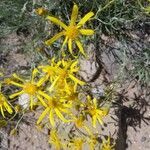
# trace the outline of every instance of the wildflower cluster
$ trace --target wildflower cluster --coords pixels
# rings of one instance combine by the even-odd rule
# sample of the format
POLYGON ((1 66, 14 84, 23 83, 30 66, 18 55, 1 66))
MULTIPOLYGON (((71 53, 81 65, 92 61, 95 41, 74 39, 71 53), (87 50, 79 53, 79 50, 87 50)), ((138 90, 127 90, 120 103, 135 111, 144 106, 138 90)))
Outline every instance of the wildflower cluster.
MULTIPOLYGON (((53 145, 57 150, 66 149, 73 149, 80 150, 86 145, 92 150, 93 150, 97 147, 103 150, 112 150, 115 145, 111 145, 110 137, 102 142, 100 142, 98 132, 95 132, 95 129, 97 129, 98 125, 103 125, 103 118, 109 113, 109 108, 105 106, 101 105, 101 102, 89 95, 84 93, 84 91, 80 88, 87 84, 79 77, 78 73, 80 69, 78 62, 78 58, 74 59, 70 59, 62 56, 62 58, 60 59, 53 57, 50 61, 45 64, 40 65, 33 69, 29 77, 22 77, 16 73, 12 74, 12 77, 4 80, 3 84, 10 86, 16 89, 16 91, 11 93, 8 98, 10 100, 16 101, 16 105, 22 104, 19 102, 19 98, 25 94, 27 98, 26 104, 22 106, 23 110, 38 111, 38 108, 41 108, 41 113, 37 120, 36 124, 44 126, 50 128, 50 132, 49 143, 53 145), (74 133, 69 138, 69 134, 70 130, 66 133, 68 134, 67 138, 59 135, 59 131, 62 126, 71 126, 74 133), (79 135, 80 131, 84 134, 79 135)), ((95 14, 92 12, 87 13, 76 25, 76 21, 78 13, 78 6, 74 4, 70 22, 69 26, 67 26, 55 17, 51 16, 47 16, 46 19, 47 19, 62 27, 63 30, 52 38, 44 42, 46 45, 50 45, 61 36, 65 36, 65 39, 60 50, 64 49, 65 44, 68 43, 69 52, 73 55, 73 42, 75 42, 81 53, 85 55, 82 44, 79 39, 80 35, 91 35, 95 32, 91 29, 81 29, 81 27, 95 14)), ((4 119, 6 113, 12 114, 18 111, 12 106, 3 93, 0 90, 0 111, 4 119)), ((47 11, 41 8, 36 9, 36 13, 42 16, 47 14, 47 11)))

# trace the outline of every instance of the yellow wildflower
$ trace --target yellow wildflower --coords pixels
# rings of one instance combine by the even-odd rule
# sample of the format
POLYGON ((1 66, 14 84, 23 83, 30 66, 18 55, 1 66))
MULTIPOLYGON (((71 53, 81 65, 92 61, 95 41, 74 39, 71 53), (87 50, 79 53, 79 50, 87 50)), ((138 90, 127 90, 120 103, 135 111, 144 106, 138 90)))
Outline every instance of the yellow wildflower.
POLYGON ((109 109, 108 111, 108 108, 100 108, 98 107, 96 98, 95 97, 92 101, 90 96, 87 96, 87 108, 86 112, 89 114, 92 119, 92 123, 94 128, 96 128, 96 125, 97 119, 99 123, 102 124, 103 124, 103 120, 102 122, 103 117, 105 117, 108 113, 109 109))
POLYGON ((75 138, 71 140, 69 144, 70 148, 70 149, 77 150, 82 150, 83 148, 83 144, 84 146, 85 140, 83 138, 75 137, 75 138))
POLYGON ((61 97, 61 99, 63 99, 65 103, 71 104, 75 106, 80 104, 81 102, 78 98, 78 93, 75 91, 74 91, 76 87, 77 86, 73 84, 75 83, 69 82, 67 83, 66 81, 62 80, 58 80, 56 84, 51 91, 52 91, 51 94, 52 95, 56 96, 57 97, 61 97))
POLYGON ((45 106, 44 104, 45 109, 40 116, 37 122, 38 125, 45 117, 49 112, 49 119, 50 123, 54 128, 55 124, 54 115, 55 114, 64 122, 69 122, 69 120, 65 119, 62 113, 65 113, 70 115, 72 113, 67 109, 71 107, 70 106, 69 104, 64 104, 66 103, 61 102, 61 100, 55 97, 51 97, 48 95, 44 93, 41 93, 41 95, 48 101, 45 101, 45 106))
MULTIPOLYGON (((75 111, 79 113, 79 112, 81 112, 82 107, 83 109, 84 103, 80 100, 78 95, 79 95, 78 91, 76 92, 73 91, 72 93, 66 96, 66 102, 72 104, 73 108, 73 111, 75 111)), ((74 121, 79 119, 80 121, 80 119, 84 121, 85 119, 84 115, 82 113, 80 117, 80 114, 78 114, 78 116, 74 118, 75 120, 74 121)))
POLYGON ((42 83, 40 85, 38 81, 36 84, 35 79, 35 77, 38 71, 39 70, 35 69, 32 71, 32 75, 30 80, 28 81, 25 80, 21 78, 16 74, 13 74, 13 77, 18 80, 18 82, 16 81, 11 80, 10 83, 11 84, 21 88, 21 90, 20 91, 10 95, 9 97, 12 99, 13 98, 17 96, 21 95, 25 93, 26 95, 27 93, 30 99, 30 106, 32 110, 33 106, 34 102, 35 104, 35 100, 39 99, 42 104, 45 105, 45 104, 41 97, 40 98, 41 93, 43 93, 40 89, 40 87, 42 83))
POLYGON ((35 10, 36 14, 40 15, 41 16, 46 15, 47 11, 45 8, 39 7, 41 8, 38 8, 35 10))
POLYGON ((77 25, 76 22, 78 14, 78 6, 75 4, 74 4, 71 17, 70 24, 68 26, 66 25, 58 19, 54 17, 50 16, 47 17, 47 19, 58 25, 60 25, 64 30, 57 34, 53 37, 50 39, 46 41, 45 42, 46 45, 50 45, 55 41, 62 36, 65 36, 65 39, 63 43, 62 48, 67 42, 68 44, 69 51, 72 55, 73 53, 72 43, 74 40, 81 53, 85 55, 83 47, 79 39, 79 36, 82 35, 93 35, 94 33, 95 32, 91 29, 79 29, 95 14, 92 12, 90 12, 85 15, 79 22, 77 25))
POLYGON ((115 144, 111 144, 110 139, 110 138, 109 136, 107 140, 104 140, 102 141, 101 150, 114 150, 114 148, 115 144))
POLYGON ((49 142, 50 144, 54 145, 55 149, 56 150, 61 150, 64 146, 64 145, 61 141, 61 140, 58 135, 57 131, 54 129, 52 129, 50 133, 50 137, 49 142))
POLYGON ((13 112, 12 108, 11 107, 8 103, 6 98, 0 91, 0 110, 3 117, 5 118, 4 111, 6 111, 10 114, 14 113, 13 112))
POLYGON ((64 59, 55 63, 55 59, 53 57, 51 64, 49 65, 43 66, 39 66, 45 74, 40 80, 39 83, 47 81, 49 78, 51 83, 52 83, 49 89, 50 92, 55 89, 54 87, 56 87, 57 91, 58 89, 62 89, 69 93, 69 87, 68 83, 71 81, 73 81, 75 83, 74 90, 76 90, 77 84, 82 85, 83 85, 86 83, 82 81, 75 77, 75 73, 77 73, 79 71, 78 62, 77 60, 73 61, 71 60, 65 61, 64 59))
POLYGON ((98 143, 98 139, 97 135, 92 134, 92 135, 89 136, 88 142, 90 149, 91 150, 95 150, 95 146, 96 147, 98 143))
POLYGON ((77 60, 75 61, 67 60, 69 61, 62 60, 62 62, 61 60, 62 64, 57 70, 57 75, 58 75, 57 77, 51 86, 49 90, 51 91, 51 90, 55 84, 59 81, 59 84, 60 82, 62 87, 64 84, 64 88, 67 89, 68 87, 68 81, 73 81, 75 84, 74 90, 76 90, 77 84, 82 85, 83 85, 86 83, 82 81, 75 77, 75 72, 76 74, 79 70, 79 67, 77 67, 78 62, 77 60))
POLYGON ((50 61, 50 65, 44 65, 37 67, 40 69, 41 69, 44 74, 43 77, 42 76, 39 82, 39 84, 40 84, 50 79, 50 82, 53 82, 55 80, 56 76, 56 71, 60 65, 61 63, 59 60, 56 64, 55 59, 55 57, 51 59, 53 60, 50 61))
POLYGON ((74 76, 74 74, 78 72, 79 71, 79 67, 77 66, 78 64, 78 60, 73 61, 71 60, 66 60, 68 61, 62 60, 62 67, 58 70, 60 78, 62 79, 66 79, 69 78, 76 83, 81 85, 86 84, 82 81, 81 81, 74 76))
POLYGON ((84 122, 85 118, 83 115, 80 115, 80 116, 74 119, 74 122, 77 128, 83 127, 84 126, 84 122))
POLYGON ((85 129, 86 132, 90 135, 92 135, 92 133, 89 128, 85 125, 85 119, 86 119, 81 113, 79 116, 74 118, 74 120, 73 120, 75 125, 77 128, 81 128, 85 129))

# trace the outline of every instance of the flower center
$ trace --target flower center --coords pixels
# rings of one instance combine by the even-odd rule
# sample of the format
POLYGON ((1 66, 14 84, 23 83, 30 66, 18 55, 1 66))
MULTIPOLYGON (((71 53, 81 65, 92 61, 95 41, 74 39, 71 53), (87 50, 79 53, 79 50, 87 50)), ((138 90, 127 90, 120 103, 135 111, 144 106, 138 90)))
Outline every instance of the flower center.
POLYGON ((50 67, 46 69, 48 70, 44 71, 47 72, 49 76, 54 76, 55 74, 55 68, 54 67, 50 67))
POLYGON ((37 91, 37 86, 33 84, 29 83, 26 83, 24 86, 23 91, 24 89, 24 92, 30 95, 34 95, 37 91))
POLYGON ((68 71, 64 70, 60 70, 60 77, 61 79, 65 79, 67 77, 68 73, 68 71))
POLYGON ((78 127, 82 127, 83 125, 84 120, 83 117, 78 118, 75 122, 75 125, 78 127))
POLYGON ((57 100, 49 100, 48 104, 50 108, 56 108, 58 105, 59 104, 55 101, 57 100))
POLYGON ((93 109, 89 110, 90 115, 93 116, 96 114, 96 110, 92 108, 93 109))
POLYGON ((71 39, 75 39, 79 34, 79 32, 76 26, 69 26, 66 31, 66 36, 67 36, 71 39))

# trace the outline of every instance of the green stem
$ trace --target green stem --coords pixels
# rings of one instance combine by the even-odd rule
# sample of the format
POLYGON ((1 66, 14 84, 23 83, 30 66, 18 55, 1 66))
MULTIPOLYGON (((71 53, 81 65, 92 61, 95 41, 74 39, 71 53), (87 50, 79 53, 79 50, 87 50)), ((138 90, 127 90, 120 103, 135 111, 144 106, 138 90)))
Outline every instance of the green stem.
POLYGON ((95 16, 95 18, 96 18, 98 14, 99 13, 107 8, 112 4, 116 1, 115 0, 111 0, 111 1, 107 3, 104 7, 100 9, 100 7, 95 16))

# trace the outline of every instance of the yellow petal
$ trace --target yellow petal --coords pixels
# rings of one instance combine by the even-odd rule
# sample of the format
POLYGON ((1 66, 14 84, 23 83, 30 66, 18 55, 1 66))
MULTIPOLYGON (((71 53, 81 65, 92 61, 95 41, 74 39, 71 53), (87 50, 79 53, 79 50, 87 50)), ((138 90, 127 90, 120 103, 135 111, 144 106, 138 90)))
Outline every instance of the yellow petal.
POLYGON ((93 134, 88 127, 84 125, 83 128, 87 131, 89 135, 93 135, 93 134))
POLYGON ((9 82, 14 85, 19 87, 23 87, 24 85, 13 81, 9 82))
POLYGON ((32 72, 31 83, 33 83, 35 77, 38 72, 38 69, 36 68, 34 68, 32 72))
MULTIPOLYGON (((71 111, 69 111, 68 109, 65 109, 65 108, 59 108, 60 111, 64 112, 64 113, 71 114, 71 111)), ((68 108, 72 108, 67 104, 66 105, 68 105, 68 108)), ((65 104, 64 104, 65 105, 65 104)), ((67 106, 66 106, 67 107, 67 106)))
POLYGON ((38 94, 37 97, 42 104, 43 106, 47 107, 47 105, 44 101, 43 98, 41 98, 38 94))
POLYGON ((16 93, 10 95, 9 98, 11 99, 15 97, 24 93, 24 91, 20 91, 16 93))
POLYGON ((46 45, 50 45, 59 38, 64 35, 64 32, 63 31, 57 34, 53 37, 50 39, 46 41, 45 42, 46 45))
POLYGON ((55 109, 55 111, 58 117, 64 122, 68 122, 68 119, 67 121, 58 109, 55 109))
POLYGON ((0 106, 2 116, 5 118, 4 112, 2 106, 0 106))
POLYGON ((76 20, 78 15, 78 6, 75 4, 74 4, 72 12, 71 17, 70 25, 75 25, 76 20))
POLYGON ((94 107, 97 108, 97 102, 96 98, 93 99, 94 107))
POLYGON ((77 90, 77 85, 79 84, 75 83, 74 88, 74 92, 78 91, 77 90))
POLYGON ((38 125, 44 118, 50 109, 48 108, 46 108, 42 113, 39 118, 37 122, 38 125))
POLYGON ((87 98, 88 103, 91 103, 91 96, 88 95, 87 98))
POLYGON ((81 43, 79 42, 81 41, 76 40, 76 43, 78 47, 80 52, 85 56, 85 53, 81 43))
POLYGON ((69 39, 68 44, 69 51, 72 55, 73 52, 72 51, 72 39, 69 39))
POLYGON ((78 60, 77 60, 72 63, 70 69, 71 67, 71 70, 75 68, 78 64, 78 60))
POLYGON ((62 62, 60 61, 58 61, 56 65, 56 67, 59 67, 60 66, 62 62))
POLYGON ((61 48, 62 50, 63 48, 67 42, 68 41, 68 37, 66 36, 61 48))
POLYGON ((94 14, 93 12, 90 12, 88 13, 82 18, 78 24, 77 23, 78 28, 84 25, 94 14))
POLYGON ((98 120, 101 125, 103 125, 102 117, 98 116, 100 117, 97 117, 98 120))
POLYGON ((54 127, 55 127, 55 124, 53 114, 53 110, 51 110, 50 113, 49 117, 51 125, 54 127))
POLYGON ((79 85, 84 85, 86 83, 82 81, 73 76, 74 75, 69 74, 69 77, 76 83, 81 84, 79 85))
POLYGON ((9 106, 7 102, 4 102, 4 106, 9 113, 12 114, 13 112, 12 108, 9 106))
POLYGON ((48 92, 51 92, 56 84, 59 78, 58 76, 53 82, 48 90, 50 91, 48 92))
POLYGON ((67 27, 63 22, 56 18, 51 16, 49 16, 45 19, 47 19, 60 26, 65 29, 67 29, 67 27))
POLYGON ((94 30, 90 29, 81 29, 79 30, 82 35, 93 35, 94 34, 94 30))
POLYGON ((97 109, 97 113, 102 116, 106 116, 108 114, 109 110, 108 108, 104 108, 100 109, 97 109))
POLYGON ((21 78, 20 78, 15 72, 12 76, 20 81, 25 82, 25 80, 24 80, 21 78))
POLYGON ((51 99, 49 98, 51 97, 42 91, 38 91, 38 94, 42 96, 47 99, 51 99))
POLYGON ((109 108, 102 108, 103 114, 103 116, 106 116, 109 112, 109 108))
POLYGON ((94 128, 96 128, 96 116, 93 116, 92 119, 92 123, 94 128))
POLYGON ((70 71, 71 73, 78 72, 79 71, 79 67, 77 66, 78 64, 78 60, 74 62, 73 62, 70 67, 70 71))
POLYGON ((41 77, 39 81, 37 83, 38 88, 39 87, 48 80, 49 76, 50 75, 46 75, 42 77, 41 77))

